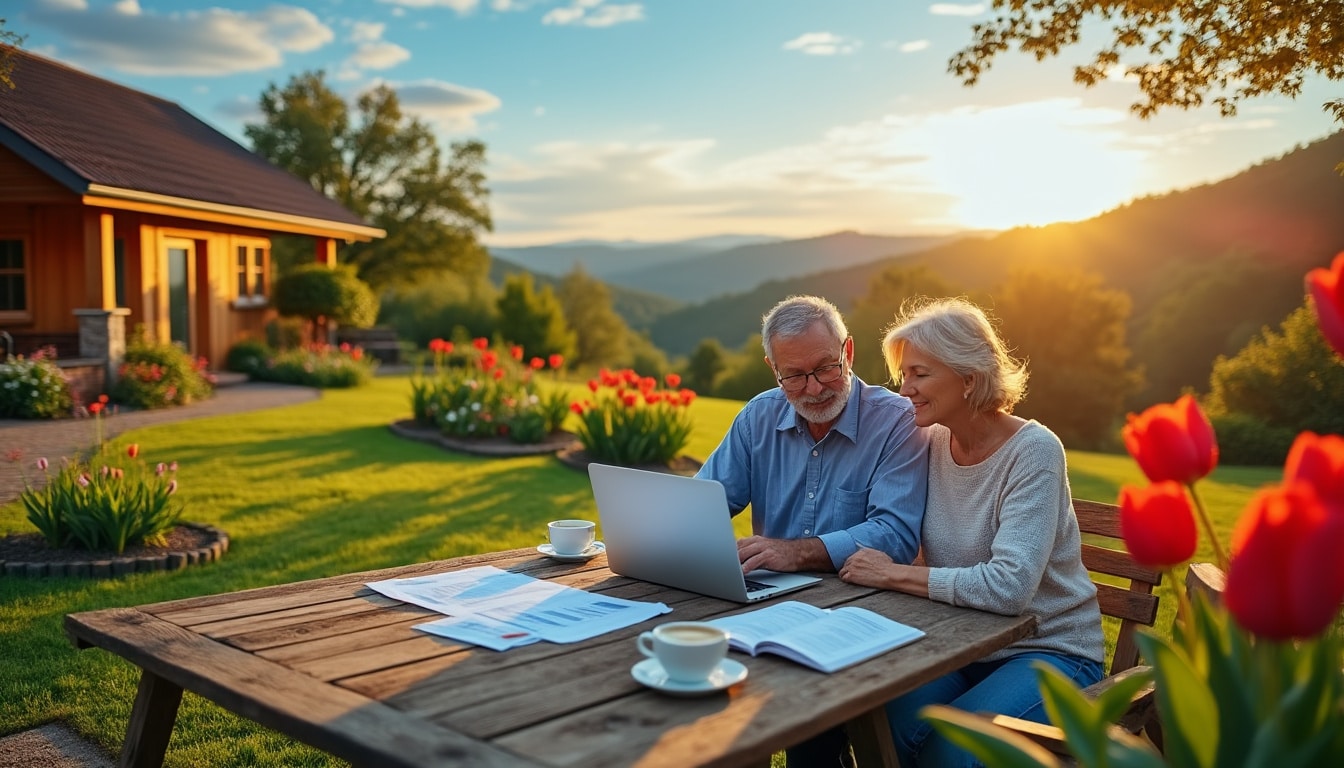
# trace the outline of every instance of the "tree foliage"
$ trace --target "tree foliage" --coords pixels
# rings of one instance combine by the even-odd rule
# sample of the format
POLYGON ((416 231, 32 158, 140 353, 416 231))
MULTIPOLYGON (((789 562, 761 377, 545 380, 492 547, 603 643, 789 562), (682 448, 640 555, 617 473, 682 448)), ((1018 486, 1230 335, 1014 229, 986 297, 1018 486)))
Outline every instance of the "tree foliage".
POLYGON ((865 382, 879 384, 889 381, 890 377, 881 349, 881 342, 903 303, 908 299, 918 296, 942 297, 952 295, 954 290, 948 282, 924 266, 909 267, 898 263, 886 268, 871 279, 865 294, 856 301, 847 321, 850 334, 855 340, 855 352, 854 369, 865 382))
POLYGON ((707 337, 699 343, 689 357, 683 375, 683 385, 702 394, 711 394, 715 392, 716 381, 718 377, 727 367, 727 353, 717 339, 707 337))
POLYGON ((1321 335, 1310 307, 1304 303, 1284 320, 1277 331, 1267 328, 1233 357, 1218 357, 1211 374, 1208 410, 1211 415, 1243 414, 1271 427, 1287 428, 1295 433, 1308 430, 1320 433, 1344 434, 1344 363, 1335 357, 1321 335))
POLYGON ((413 285, 398 285, 386 290, 382 303, 381 321, 396 330, 398 337, 414 342, 418 348, 426 348, 432 339, 439 338, 465 342, 475 338, 491 338, 496 331, 498 290, 484 278, 470 278, 451 272, 444 271, 430 275, 413 285))
POLYGON ((5 29, 6 19, 0 17, 0 84, 12 89, 16 87, 12 77, 14 69, 14 57, 11 47, 18 47, 25 38, 12 30, 5 29))
POLYGON ((263 122, 243 128, 255 151, 277 165, 308 181, 317 190, 388 233, 384 239, 348 245, 339 258, 357 269, 359 277, 379 290, 398 282, 413 282, 424 274, 446 269, 470 276, 484 275, 490 258, 476 238, 492 226, 483 171, 485 146, 475 141, 453 143, 446 159, 428 125, 402 113, 395 90, 381 85, 359 96, 353 109, 326 84, 323 72, 306 72, 292 76, 283 88, 272 83, 259 99, 263 122))
POLYGON ((776 387, 777 383, 772 369, 764 360, 764 352, 761 335, 757 332, 742 347, 729 357, 726 368, 716 380, 713 395, 725 398, 747 400, 762 392, 776 387))
POLYGON ((1139 375, 1127 368, 1130 353, 1124 337, 1131 299, 1122 292, 1106 289, 1098 276, 1074 271, 1021 269, 1013 271, 995 294, 994 311, 1001 323, 1000 332, 1016 356, 1027 359, 1030 373, 1027 395, 1016 409, 1021 416, 1037 419, 1055 432, 1070 447, 1099 447, 1112 435, 1125 398, 1139 386, 1139 375))
POLYGON ((527 355, 547 356, 558 353, 568 358, 574 354, 575 335, 566 323, 562 307, 550 286, 543 286, 540 291, 536 291, 533 276, 529 273, 517 273, 507 277, 497 302, 498 318, 497 331, 504 341, 523 346, 527 355))
MULTIPOLYGON (((1192 0, 1032 0, 994 0, 995 18, 972 26, 972 43, 955 54, 947 67, 967 85, 974 85, 998 55, 1014 46, 1040 60, 1058 55, 1104 21, 1110 23, 1110 41, 1096 51, 1090 63, 1075 67, 1074 80, 1089 87, 1105 80, 1118 67, 1137 80, 1142 97, 1131 108, 1144 118, 1167 106, 1185 109, 1202 106, 1209 97, 1224 117, 1234 115, 1241 100, 1274 93, 1296 98, 1307 75, 1320 74, 1331 80, 1344 79, 1344 3, 1301 0, 1279 2, 1192 0)), ((1334 100, 1324 106, 1344 122, 1344 100, 1334 100)))
POLYGON ((312 264, 299 267, 276 280, 272 298, 279 314, 306 318, 313 323, 315 341, 328 319, 358 328, 371 327, 377 319, 379 301, 369 287, 356 276, 352 268, 345 266, 330 268, 320 264, 312 264))
POLYGON ((558 295, 566 322, 575 335, 575 351, 572 362, 575 366, 616 366, 629 356, 629 329, 613 308, 610 291, 606 284, 590 275, 581 265, 576 263, 574 269, 563 278, 559 285, 558 295))

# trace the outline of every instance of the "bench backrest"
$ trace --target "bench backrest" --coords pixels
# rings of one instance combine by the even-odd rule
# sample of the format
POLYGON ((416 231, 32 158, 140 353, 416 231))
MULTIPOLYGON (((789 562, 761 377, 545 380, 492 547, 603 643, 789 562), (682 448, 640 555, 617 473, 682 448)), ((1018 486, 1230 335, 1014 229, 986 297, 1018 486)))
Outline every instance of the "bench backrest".
POLYGON ((1108 674, 1115 674, 1138 664, 1140 653, 1134 636, 1139 626, 1152 626, 1157 619, 1158 597, 1153 591, 1161 580, 1161 572, 1138 564, 1125 550, 1120 532, 1119 509, 1117 505, 1074 498, 1073 505, 1084 540, 1082 551, 1083 563, 1091 573, 1108 575, 1128 582, 1128 586, 1119 586, 1094 579, 1101 614, 1120 619, 1120 629, 1108 674), (1097 536, 1109 540, 1097 542, 1097 536))

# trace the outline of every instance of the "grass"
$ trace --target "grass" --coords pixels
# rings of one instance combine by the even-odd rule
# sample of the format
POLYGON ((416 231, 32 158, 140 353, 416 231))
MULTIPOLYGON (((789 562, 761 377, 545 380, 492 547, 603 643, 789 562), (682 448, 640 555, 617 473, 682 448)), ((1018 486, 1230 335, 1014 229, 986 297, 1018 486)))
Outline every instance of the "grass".
MULTIPOLYGON (((106 652, 73 650, 60 630, 65 613, 182 598, 542 543, 548 519, 596 516, 586 476, 547 456, 491 459, 459 455, 391 435, 387 423, 409 416, 409 384, 405 377, 383 377, 362 388, 326 391, 318 401, 257 412, 149 427, 121 435, 115 445, 139 442, 146 462, 179 461, 180 494, 188 501, 187 519, 219 526, 231 535, 231 549, 221 562, 176 573, 139 574, 113 581, 0 579, 0 736, 62 718, 113 753, 120 749, 138 679, 137 669, 106 652)), ((167 766, 331 766, 343 763, 242 719, 187 693, 168 749, 167 766)), ((1121 483, 1142 481, 1129 457, 1070 452, 1070 472, 1074 496, 1113 500, 1121 483)), ((1278 477, 1278 469, 1222 468, 1200 488, 1225 537, 1250 492, 1278 477)), ((693 404, 696 428, 686 453, 703 459, 713 450, 741 403, 702 397, 693 404)), ((17 502, 0 508, 0 534, 32 530, 17 502)), ((1158 627, 1168 628, 1174 601, 1166 597, 1158 627)), ((736 521, 740 534, 749 530, 745 514, 736 521)))

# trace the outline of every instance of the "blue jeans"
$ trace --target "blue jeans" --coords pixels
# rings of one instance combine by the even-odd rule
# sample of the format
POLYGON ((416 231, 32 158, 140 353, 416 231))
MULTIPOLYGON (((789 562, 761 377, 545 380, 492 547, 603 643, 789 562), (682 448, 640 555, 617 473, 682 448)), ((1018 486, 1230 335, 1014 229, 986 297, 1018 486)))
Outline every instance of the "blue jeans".
POLYGON ((929 723, 918 717, 918 711, 928 704, 946 704, 966 711, 1002 714, 1042 723, 1048 723, 1032 662, 1042 661, 1050 664, 1082 688, 1102 679, 1102 665, 1098 662, 1070 655, 1037 651, 1023 653, 999 660, 974 663, 936 679, 888 703, 886 710, 901 768, 913 768, 917 766, 968 767, 981 765, 971 754, 953 745, 936 732, 929 723))

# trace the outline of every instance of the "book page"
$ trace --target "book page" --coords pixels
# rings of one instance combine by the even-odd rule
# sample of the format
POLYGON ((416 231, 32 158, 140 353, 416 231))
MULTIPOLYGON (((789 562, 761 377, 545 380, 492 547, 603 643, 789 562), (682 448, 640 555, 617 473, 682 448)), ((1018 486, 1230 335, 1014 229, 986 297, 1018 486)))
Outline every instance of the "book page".
POLYGON ((768 638, 757 645, 757 653, 772 652, 824 672, 833 672, 918 639, 925 634, 922 630, 899 623, 863 608, 848 606, 830 611, 823 620, 814 621, 794 627, 768 638))
POLYGON ((730 636, 730 646, 754 654, 758 643, 767 637, 787 631, 802 623, 813 621, 826 616, 830 611, 797 601, 783 601, 763 608, 706 622, 728 631, 730 636))

